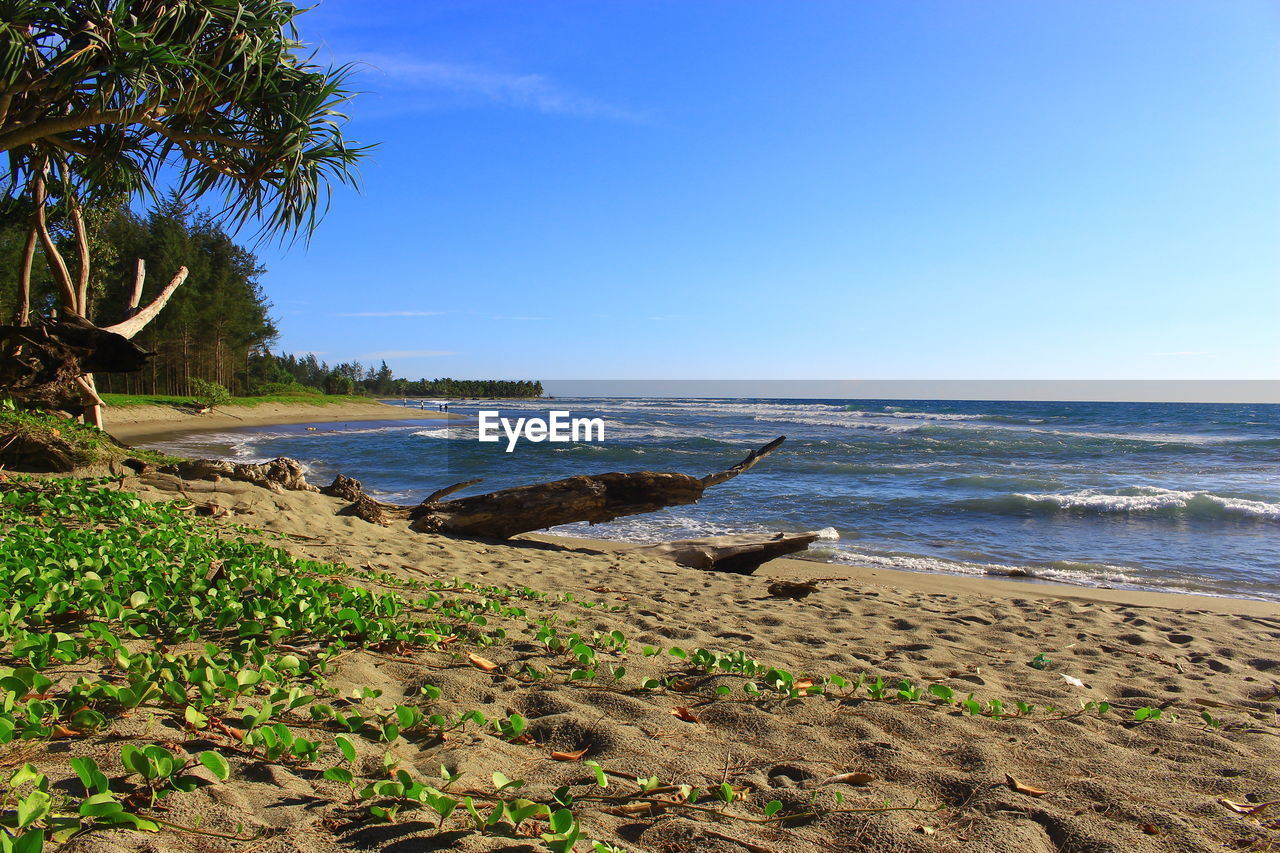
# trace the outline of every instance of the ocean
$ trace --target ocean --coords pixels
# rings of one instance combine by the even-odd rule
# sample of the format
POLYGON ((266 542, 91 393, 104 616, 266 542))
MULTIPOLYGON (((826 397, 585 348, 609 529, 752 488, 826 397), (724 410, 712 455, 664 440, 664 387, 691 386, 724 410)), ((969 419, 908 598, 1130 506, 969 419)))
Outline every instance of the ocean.
POLYGON ((1080 585, 1280 600, 1280 405, 852 400, 559 398, 554 400, 455 402, 449 408, 469 421, 432 420, 260 427, 225 433, 181 436, 156 445, 176 453, 248 460, 290 455, 308 465, 312 482, 326 483, 339 471, 361 480, 371 494, 393 501, 416 502, 439 487, 480 476, 484 481, 462 495, 588 473, 641 470, 676 471, 700 476, 726 468, 766 441, 785 434, 785 445, 749 473, 708 491, 702 503, 592 526, 569 525, 550 532, 607 539, 648 542, 736 532, 816 530, 823 535, 805 556, 826 562, 963 575, 1010 575, 1080 585), (605 442, 570 444, 520 442, 511 454, 502 443, 479 443, 475 414, 498 408, 504 417, 545 417, 552 408, 605 420, 605 442))

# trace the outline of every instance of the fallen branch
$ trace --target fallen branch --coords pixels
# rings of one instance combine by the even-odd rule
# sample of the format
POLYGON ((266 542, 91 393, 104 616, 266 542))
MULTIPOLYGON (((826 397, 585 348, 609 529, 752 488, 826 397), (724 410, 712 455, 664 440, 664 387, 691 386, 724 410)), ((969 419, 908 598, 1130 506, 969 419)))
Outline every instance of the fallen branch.
POLYGON ((707 487, 721 484, 748 470, 783 443, 786 437, 779 437, 728 469, 699 479, 685 474, 652 472, 616 473, 577 476, 551 482, 520 487, 446 501, 439 498, 467 485, 463 484, 435 493, 424 503, 408 511, 413 529, 422 532, 437 532, 463 536, 503 539, 519 534, 576 522, 601 523, 622 517, 698 502, 707 487))

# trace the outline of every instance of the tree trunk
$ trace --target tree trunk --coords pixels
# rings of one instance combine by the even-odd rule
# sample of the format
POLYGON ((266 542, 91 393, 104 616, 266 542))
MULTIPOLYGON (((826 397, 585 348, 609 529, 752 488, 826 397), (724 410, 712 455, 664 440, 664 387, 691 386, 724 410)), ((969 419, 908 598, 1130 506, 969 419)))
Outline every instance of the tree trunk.
POLYGON ((34 216, 33 227, 37 232, 51 270, 59 287, 63 311, 72 314, 79 314, 76 289, 65 261, 55 244, 48 228, 45 206, 47 198, 47 188, 44 174, 38 173, 33 182, 34 216))
POLYGON ((101 403, 88 376, 95 372, 127 372, 141 369, 151 354, 120 336, 98 328, 73 313, 56 322, 41 322, 36 325, 0 327, 0 385, 24 406, 70 411, 79 414, 101 403))
POLYGON ((30 297, 31 279, 36 245, 38 238, 37 231, 33 226, 29 231, 22 258, 22 263, 20 268, 19 283, 20 292, 19 299, 19 304, 15 319, 15 325, 24 326, 29 323, 30 313, 30 297))

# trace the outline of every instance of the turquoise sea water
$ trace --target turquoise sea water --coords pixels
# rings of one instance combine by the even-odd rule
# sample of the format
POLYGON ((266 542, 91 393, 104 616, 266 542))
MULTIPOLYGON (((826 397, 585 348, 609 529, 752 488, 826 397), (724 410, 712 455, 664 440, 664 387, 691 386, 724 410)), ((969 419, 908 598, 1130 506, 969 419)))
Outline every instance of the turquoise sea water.
POLYGON ((309 465, 315 483, 345 472, 388 499, 410 502, 454 481, 483 477, 467 494, 586 473, 639 470, 678 471, 700 475, 723 469, 769 439, 786 434, 784 447, 748 474, 709 491, 702 503, 595 526, 571 525, 556 532, 635 542, 758 530, 823 530, 809 556, 832 562, 962 574, 1019 574, 1075 584, 1168 590, 1280 600, 1280 405, 1260 405, 828 400, 605 399, 600 398, 451 404, 468 422, 412 421, 269 427, 175 439, 162 446, 180 452, 246 458, 296 457, 309 465), (505 417, 545 416, 552 408, 606 420, 603 444, 519 444, 514 453, 504 453, 505 443, 478 443, 474 415, 480 409, 500 409, 505 417))

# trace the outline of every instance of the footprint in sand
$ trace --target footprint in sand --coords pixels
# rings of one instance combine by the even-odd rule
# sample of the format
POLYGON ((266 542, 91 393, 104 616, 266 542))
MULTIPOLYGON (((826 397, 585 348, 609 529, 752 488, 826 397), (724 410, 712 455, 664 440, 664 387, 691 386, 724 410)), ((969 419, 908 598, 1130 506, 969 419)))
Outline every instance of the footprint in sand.
POLYGON ((774 787, 794 787, 807 780, 813 778, 813 774, 801 768, 789 765, 778 765, 768 771, 767 775, 774 787))

